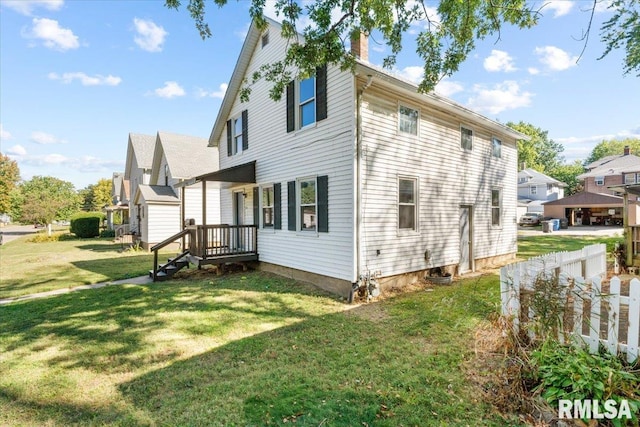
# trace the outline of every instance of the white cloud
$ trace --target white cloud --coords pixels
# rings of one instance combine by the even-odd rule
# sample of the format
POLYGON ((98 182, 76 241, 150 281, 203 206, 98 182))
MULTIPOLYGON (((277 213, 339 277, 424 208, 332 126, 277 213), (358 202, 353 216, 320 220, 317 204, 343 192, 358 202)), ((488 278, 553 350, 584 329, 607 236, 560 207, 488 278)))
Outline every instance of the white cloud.
POLYGON ((601 0, 597 2, 596 1, 595 10, 598 13, 606 12, 609 11, 609 7, 612 5, 613 1, 611 0, 601 0))
MULTIPOLYGON (((555 141, 563 145, 565 149, 563 153, 568 163, 576 160, 582 160, 588 157, 595 146, 603 140, 611 140, 631 138, 640 138, 640 128, 637 129, 623 130, 616 133, 592 135, 578 137, 572 136, 570 137, 554 138, 555 141)), ((634 154, 639 155, 640 153, 636 153, 634 154)))
POLYGON ((68 142, 60 139, 53 135, 39 131, 35 131, 37 132, 32 132, 31 137, 31 141, 35 142, 35 143, 43 145, 54 144, 63 144, 68 142))
POLYGON ((185 91, 177 82, 173 81, 167 81, 163 87, 154 90, 155 95, 162 98, 171 98, 183 96, 185 95, 185 91))
POLYGON ((490 114, 498 114, 503 111, 529 106, 530 105, 533 94, 529 92, 522 91, 516 81, 504 81, 503 83, 495 85, 492 89, 481 85, 475 85, 473 89, 474 95, 468 101, 468 105, 473 109, 480 112, 486 112, 490 114))
POLYGON ((398 75, 416 84, 418 84, 422 81, 424 73, 423 67, 419 66, 408 66, 401 70, 397 69, 393 71, 398 75))
POLYGON ((8 155, 21 157, 26 155, 27 153, 26 149, 22 146, 20 145, 16 145, 12 147, 11 147, 6 150, 6 152, 8 155))
POLYGON ((435 92, 445 97, 449 97, 464 90, 464 86, 461 83, 447 79, 443 79, 437 84, 435 88, 435 92))
POLYGON ((539 61, 546 66, 549 70, 556 71, 562 71, 570 68, 576 65, 578 58, 577 56, 572 56, 560 48, 553 46, 546 46, 544 47, 538 47, 534 49, 535 54, 539 56, 539 61))
POLYGON ((497 72, 501 71, 508 72, 512 72, 517 70, 513 64, 513 59, 507 52, 499 50, 492 50, 491 55, 485 58, 483 64, 486 71, 493 72, 497 72))
POLYGON ((527 70, 529 74, 534 75, 538 75, 540 72, 540 70, 534 67, 529 67, 527 70))
POLYGON ((227 83, 221 83, 218 91, 215 91, 209 92, 203 89, 198 89, 197 97, 201 98, 208 97, 222 99, 224 98, 228 85, 227 83))
POLYGON ((8 140, 12 138, 12 136, 10 132, 5 130, 1 122, 0 125, 0 140, 4 140, 4 141, 8 140))
POLYGON ((168 34, 168 32, 161 26, 156 25, 153 21, 134 18, 134 24, 137 35, 134 39, 135 43, 143 50, 151 52, 157 52, 162 51, 163 45, 168 34))
POLYGON ((71 83, 75 80, 79 80, 83 86, 96 86, 101 85, 112 86, 116 86, 120 84, 122 80, 120 77, 109 75, 108 76, 98 75, 90 76, 82 72, 76 72, 64 73, 61 75, 52 72, 48 74, 48 78, 52 80, 59 80, 67 84, 71 83))
POLYGON ((545 0, 541 10, 543 14, 547 10, 553 11, 553 17, 556 18, 566 15, 571 11, 574 5, 574 1, 564 0, 545 0))
POLYGON ((43 8, 52 11, 56 11, 60 9, 64 4, 64 0, 3 0, 0 4, 5 7, 7 7, 16 11, 21 14, 28 16, 31 16, 34 10, 38 8, 43 8))
POLYGON ((22 35, 25 37, 39 39, 43 41, 44 46, 53 49, 63 51, 71 49, 76 49, 80 46, 77 35, 76 37, 70 29, 60 27, 58 21, 45 18, 34 18, 32 22, 33 26, 30 31, 22 35))

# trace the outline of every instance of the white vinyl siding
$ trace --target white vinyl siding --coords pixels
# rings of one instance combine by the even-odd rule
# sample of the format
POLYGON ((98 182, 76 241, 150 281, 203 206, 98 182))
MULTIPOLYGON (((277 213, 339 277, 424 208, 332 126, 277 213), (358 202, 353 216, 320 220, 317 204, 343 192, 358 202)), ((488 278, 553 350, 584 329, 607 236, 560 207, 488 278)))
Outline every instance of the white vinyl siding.
MULTIPOLYGON (((251 116, 249 133, 254 136, 251 143, 251 149, 244 152, 242 156, 221 156, 220 165, 221 169, 246 163, 255 160, 257 186, 281 184, 281 230, 258 230, 258 243, 260 260, 265 262, 345 280, 351 282, 356 280, 354 269, 354 175, 354 145, 355 137, 353 76, 329 65, 327 72, 327 118, 316 122, 313 126, 287 133, 286 95, 278 103, 269 98, 270 83, 260 80, 253 85, 249 102, 241 103, 237 97, 227 119, 237 116, 246 108, 251 116), (288 231, 287 183, 304 177, 328 175, 329 213, 329 233, 288 231), (314 256, 300 256, 311 252, 314 256)), ((262 65, 281 59, 287 45, 280 32, 271 30, 269 44, 262 48, 255 49, 247 72, 249 76, 262 65)), ((221 223, 232 223, 233 208, 231 192, 244 189, 248 195, 245 201, 245 223, 250 224, 259 224, 259 219, 253 220, 253 199, 251 186, 238 186, 221 190, 221 223)), ((221 147, 226 147, 226 135, 224 131, 217 143, 221 147)))
POLYGON ((459 206, 465 205, 473 207, 473 259, 516 253, 517 226, 515 222, 517 201, 517 154, 515 141, 502 134, 502 158, 491 157, 493 131, 473 123, 474 146, 472 151, 461 150, 460 119, 424 105, 420 107, 418 138, 397 133, 398 97, 390 96, 388 88, 381 88, 374 83, 363 95, 363 183, 363 212, 362 217, 364 234, 361 239, 361 252, 364 264, 371 271, 380 271, 384 277, 446 265, 458 265, 460 258, 459 206), (418 232, 405 235, 397 235, 397 174, 418 177, 418 232), (499 230, 491 225, 491 188, 502 187, 503 225, 499 230), (431 251, 429 261, 424 260, 426 250, 431 251))
MULTIPOLYGON (((202 219, 202 189, 200 185, 194 185, 185 189, 185 219, 194 219, 196 224, 203 224, 202 219)), ((213 187, 210 182, 207 187, 206 200, 207 205, 206 214, 207 214, 206 223, 210 225, 213 224, 221 224, 220 207, 220 190, 213 187)), ((176 191, 177 194, 181 194, 181 189, 177 188, 176 191)))
POLYGON ((143 236, 143 240, 151 246, 160 242, 180 231, 180 210, 179 205, 156 204, 149 203, 145 207, 144 217, 142 221, 144 225, 143 236))

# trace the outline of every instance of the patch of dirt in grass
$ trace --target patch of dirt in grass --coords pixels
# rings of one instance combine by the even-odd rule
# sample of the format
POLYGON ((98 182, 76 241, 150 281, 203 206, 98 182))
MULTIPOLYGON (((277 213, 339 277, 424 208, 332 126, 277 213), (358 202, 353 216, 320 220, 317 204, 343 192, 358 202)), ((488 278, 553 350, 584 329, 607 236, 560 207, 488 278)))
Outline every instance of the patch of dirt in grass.
POLYGON ((548 411, 528 392, 523 370, 524 361, 514 355, 512 342, 507 338, 503 336, 504 325, 500 325, 503 320, 497 317, 481 324, 475 332, 474 355, 463 366, 467 378, 477 387, 485 402, 490 404, 506 417, 517 417, 521 423, 532 426, 546 426, 551 425, 548 411))

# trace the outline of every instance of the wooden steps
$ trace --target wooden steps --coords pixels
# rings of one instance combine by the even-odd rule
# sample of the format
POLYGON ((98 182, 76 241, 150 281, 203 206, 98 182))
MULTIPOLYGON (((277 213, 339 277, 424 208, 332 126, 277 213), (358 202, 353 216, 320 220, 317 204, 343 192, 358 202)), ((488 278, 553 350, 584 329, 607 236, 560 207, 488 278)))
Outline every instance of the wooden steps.
POLYGON ((170 279, 173 275, 182 269, 189 266, 189 262, 186 257, 190 253, 187 249, 175 258, 169 258, 166 264, 160 264, 154 274, 154 270, 149 270, 149 276, 155 280, 153 281, 162 281, 170 279))

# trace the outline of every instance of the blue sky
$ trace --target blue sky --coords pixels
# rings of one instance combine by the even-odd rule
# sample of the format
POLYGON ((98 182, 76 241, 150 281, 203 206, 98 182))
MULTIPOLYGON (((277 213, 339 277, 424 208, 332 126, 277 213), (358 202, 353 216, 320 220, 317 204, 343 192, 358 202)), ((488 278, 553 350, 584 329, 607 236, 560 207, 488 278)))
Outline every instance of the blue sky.
MULTIPOLYGON (((202 41, 186 9, 177 12, 166 8, 163 1, 0 0, 0 150, 18 161, 23 180, 36 175, 48 175, 72 182, 78 190, 124 169, 128 132, 154 134, 159 130, 208 138, 249 24, 248 1, 231 2, 221 10, 209 3, 207 19, 213 31, 213 38, 202 41)), ((505 28, 499 37, 489 36, 455 75, 439 84, 438 92, 493 119, 503 122, 524 120, 549 132, 549 137, 564 145, 566 160, 584 159, 601 139, 640 137, 640 78, 622 74, 622 51, 597 61, 604 49, 599 40, 599 25, 612 15, 603 8, 595 14, 594 28, 583 56, 576 62, 585 42, 578 40, 590 19, 586 10, 591 1, 546 1, 540 25, 529 31, 505 28)), ((416 25, 408 35, 395 72, 415 81, 420 78, 420 63, 413 51, 412 34, 421 29, 416 25)), ((372 39, 370 47, 370 62, 380 64, 386 51, 372 39)), ((267 0, 267 15, 273 16, 273 1, 267 0)))

